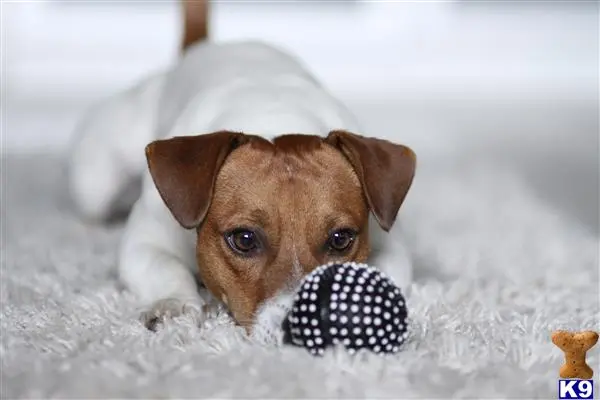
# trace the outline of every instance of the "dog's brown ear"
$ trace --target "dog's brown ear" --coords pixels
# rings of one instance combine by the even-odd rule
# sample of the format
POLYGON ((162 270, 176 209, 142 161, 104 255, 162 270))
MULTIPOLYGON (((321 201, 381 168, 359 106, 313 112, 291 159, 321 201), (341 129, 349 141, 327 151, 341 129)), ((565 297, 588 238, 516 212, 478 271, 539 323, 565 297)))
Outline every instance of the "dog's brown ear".
POLYGON ((337 148, 345 155, 353 167, 359 178, 369 206, 379 224, 385 231, 389 231, 393 225, 399 209, 403 202, 411 186, 415 172, 416 164, 416 155, 410 148, 384 140, 365 137, 344 131, 331 131, 325 141, 337 148))
POLYGON ((168 208, 177 221, 184 227, 189 229, 197 227, 205 217, 211 201, 215 182, 217 174, 229 153, 237 147, 249 141, 251 136, 236 132, 222 131, 213 133, 195 136, 179 137, 155 141, 146 146, 145 150, 150 174, 159 193, 168 208))

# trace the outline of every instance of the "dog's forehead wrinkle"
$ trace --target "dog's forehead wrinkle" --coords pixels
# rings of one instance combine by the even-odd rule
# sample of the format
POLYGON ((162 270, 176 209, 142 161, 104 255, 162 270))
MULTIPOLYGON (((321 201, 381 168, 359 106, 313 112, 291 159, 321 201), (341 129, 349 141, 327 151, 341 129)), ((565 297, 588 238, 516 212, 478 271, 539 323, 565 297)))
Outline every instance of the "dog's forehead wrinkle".
POLYGON ((336 175, 345 176, 352 168, 341 153, 325 143, 321 137, 313 135, 299 134, 284 134, 276 137, 270 141, 264 139, 251 141, 246 145, 239 147, 232 158, 236 166, 248 164, 254 168, 248 168, 242 173, 250 179, 263 179, 267 176, 271 176, 276 179, 279 171, 279 177, 286 181, 300 179, 322 180, 328 175, 336 175))
POLYGON ((286 173, 286 177, 288 181, 290 181, 294 180, 295 175, 298 170, 298 167, 297 162, 287 155, 282 156, 282 162, 283 168, 286 173))
POLYGON ((271 166, 276 170, 280 170, 284 172, 287 181, 291 180, 302 181, 313 184, 326 178, 330 175, 339 174, 345 167, 342 160, 341 162, 329 154, 322 150, 317 150, 301 153, 280 153, 275 155, 274 164, 271 166))

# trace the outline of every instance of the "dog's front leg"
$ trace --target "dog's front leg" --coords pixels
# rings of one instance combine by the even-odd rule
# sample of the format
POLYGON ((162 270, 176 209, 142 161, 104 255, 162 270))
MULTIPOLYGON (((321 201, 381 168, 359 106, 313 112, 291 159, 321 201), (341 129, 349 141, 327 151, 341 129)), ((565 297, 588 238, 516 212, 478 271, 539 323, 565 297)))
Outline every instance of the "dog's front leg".
POLYGON ((185 230, 177 224, 154 193, 146 193, 135 205, 129 218, 124 235, 119 260, 119 273, 121 281, 143 302, 145 308, 140 317, 142 322, 150 329, 154 329, 157 323, 166 318, 178 316, 185 313, 191 313, 200 319, 204 317, 205 302, 199 294, 194 272, 196 264, 195 257, 195 232, 185 230))

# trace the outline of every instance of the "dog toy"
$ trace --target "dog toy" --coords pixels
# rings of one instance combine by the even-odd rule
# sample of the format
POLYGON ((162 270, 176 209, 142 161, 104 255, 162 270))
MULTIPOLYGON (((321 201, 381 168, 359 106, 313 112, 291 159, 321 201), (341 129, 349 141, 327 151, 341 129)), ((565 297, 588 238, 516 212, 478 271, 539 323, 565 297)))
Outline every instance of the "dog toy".
POLYGON ((304 278, 294 299, 293 305, 283 322, 284 343, 304 347, 313 355, 322 355, 327 347, 338 345, 343 345, 351 354, 361 349, 367 349, 376 353, 396 353, 408 336, 407 327, 407 311, 405 301, 399 288, 383 273, 368 265, 349 262, 344 264, 332 263, 318 267, 304 278))
POLYGON ((554 331, 551 337, 553 343, 563 351, 565 355, 565 362, 561 367, 559 371, 560 377, 566 379, 591 379, 593 375, 593 371, 586 362, 586 352, 594 346, 598 340, 599 334, 593 331, 574 332, 562 331, 554 331))

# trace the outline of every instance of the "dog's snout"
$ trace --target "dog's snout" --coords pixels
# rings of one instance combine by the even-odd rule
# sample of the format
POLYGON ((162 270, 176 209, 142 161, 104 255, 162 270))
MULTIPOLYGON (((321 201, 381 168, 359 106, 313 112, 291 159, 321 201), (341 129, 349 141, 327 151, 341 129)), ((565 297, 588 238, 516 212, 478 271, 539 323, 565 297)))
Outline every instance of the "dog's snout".
POLYGON ((289 269, 289 273, 285 287, 287 290, 296 290, 302 279, 319 265, 319 261, 315 258, 306 245, 303 246, 297 243, 295 243, 290 246, 290 250, 288 254, 284 254, 282 258, 279 262, 280 265, 285 264, 291 267, 280 269, 289 269))

